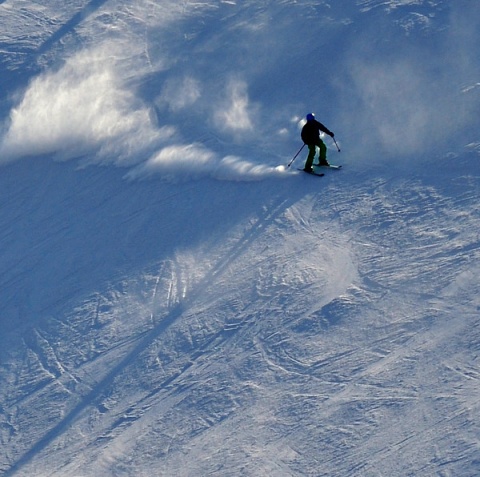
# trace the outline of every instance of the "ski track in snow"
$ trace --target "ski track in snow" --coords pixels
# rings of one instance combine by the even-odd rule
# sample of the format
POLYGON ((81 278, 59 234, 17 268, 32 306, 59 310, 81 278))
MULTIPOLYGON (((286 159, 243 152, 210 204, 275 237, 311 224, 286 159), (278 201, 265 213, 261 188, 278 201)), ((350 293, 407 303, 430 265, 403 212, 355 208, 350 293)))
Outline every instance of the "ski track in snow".
POLYGON ((162 473, 234 475, 241 466, 246 475, 313 473, 336 475, 389 472, 399 476, 421 467, 428 473, 441 466, 464 468, 475 454, 476 390, 479 374, 476 363, 478 271, 474 261, 478 254, 478 214, 464 214, 474 206, 474 196, 467 191, 454 197, 419 180, 363 179, 357 183, 347 177, 328 175, 321 189, 308 177, 269 184, 271 198, 236 223, 227 234, 214 233, 206 243, 178 250, 169 258, 115 281, 66 313, 44 318, 25 333, 6 380, 17 380, 4 403, 4 442, 9 442, 20 429, 35 422, 35 431, 14 440, 17 458, 7 475, 28 475, 34 469, 42 475, 149 474, 162 473), (54 447, 57 471, 45 459, 54 447), (349 183, 348 191, 337 186, 342 180, 349 183), (298 179, 306 190, 298 195, 298 179), (145 462, 145 455, 151 456, 152 466, 145 462), (42 406, 42 416, 32 411, 42 406), (351 196, 358 198, 352 208, 351 196), (291 191, 284 195, 285 183, 291 191))
POLYGON ((0 288, 2 333, 0 337, 0 471, 6 476, 238 476, 403 476, 407 475, 472 476, 479 473, 478 403, 479 279, 478 134, 472 139, 468 131, 477 129, 478 66, 463 46, 475 43, 475 8, 463 3, 448 8, 441 2, 364 0, 352 4, 303 1, 108 2, 104 1, 34 2, 1 2, 0 15, 6 26, 0 37, 2 78, 1 109, 3 119, 0 178, 0 288), (305 91, 317 90, 319 74, 306 59, 323 51, 323 88, 314 101, 339 130, 352 131, 345 144, 371 158, 368 172, 363 158, 342 151, 343 171, 328 171, 321 179, 285 170, 279 152, 296 148, 300 119, 295 112, 315 106, 304 102, 305 91), (451 111, 459 112, 446 140, 462 134, 448 155, 429 152, 451 111), (446 83, 435 63, 418 68, 439 32, 449 45, 438 49, 453 89, 443 90, 446 83), (422 149, 422 159, 382 157, 383 151, 401 144, 407 152, 422 149), (385 54, 390 65, 368 63, 368 53, 387 52, 398 45, 399 58, 385 54), (341 117, 342 100, 361 116, 341 117), (408 58, 413 45, 421 60, 408 58), (435 71, 435 82, 427 82, 429 69, 435 71), (438 105, 430 92, 443 93, 438 105), (408 39, 397 44, 398 32, 408 39))

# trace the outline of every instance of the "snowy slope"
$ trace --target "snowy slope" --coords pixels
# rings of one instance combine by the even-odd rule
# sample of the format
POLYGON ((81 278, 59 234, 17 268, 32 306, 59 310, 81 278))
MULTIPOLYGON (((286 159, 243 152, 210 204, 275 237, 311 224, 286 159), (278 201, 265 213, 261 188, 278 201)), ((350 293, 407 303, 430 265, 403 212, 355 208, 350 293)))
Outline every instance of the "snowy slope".
POLYGON ((480 68, 473 46, 478 43, 480 10, 470 1, 338 1, 333 5, 320 1, 96 1, 40 2, 7 0, 0 4, 2 67, 0 173, 0 327, 0 472, 7 476, 201 476, 323 476, 477 475, 480 471, 478 394, 479 366, 479 123, 478 119, 480 68), (295 171, 304 155, 287 171, 285 165, 298 150, 302 115, 312 110, 336 133, 342 153, 328 140, 330 161, 344 163, 344 169, 317 179, 295 171))

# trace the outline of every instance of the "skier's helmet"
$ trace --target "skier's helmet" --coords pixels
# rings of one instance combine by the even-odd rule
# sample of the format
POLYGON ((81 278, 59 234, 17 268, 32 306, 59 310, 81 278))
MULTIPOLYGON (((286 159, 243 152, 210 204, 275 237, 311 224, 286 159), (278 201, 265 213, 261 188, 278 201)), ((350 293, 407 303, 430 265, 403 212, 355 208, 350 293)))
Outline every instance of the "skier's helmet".
POLYGON ((306 115, 306 119, 307 121, 311 121, 315 119, 315 117, 314 113, 310 113, 306 115))

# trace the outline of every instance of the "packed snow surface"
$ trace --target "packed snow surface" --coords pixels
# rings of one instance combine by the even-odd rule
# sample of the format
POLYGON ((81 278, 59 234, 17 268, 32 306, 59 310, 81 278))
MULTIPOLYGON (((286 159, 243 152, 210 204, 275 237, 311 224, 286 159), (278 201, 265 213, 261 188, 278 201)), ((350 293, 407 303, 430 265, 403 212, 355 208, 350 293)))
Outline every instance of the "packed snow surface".
POLYGON ((452 476, 472 477, 480 474, 480 126, 480 60, 478 56, 480 10, 473 0, 417 0, 236 0, 164 1, 139 0, 0 0, 0 450, 0 474, 7 477, 186 476, 452 476), (286 167, 302 145, 299 132, 309 111, 334 132, 338 145, 325 136, 330 162, 344 165, 320 178, 298 172, 306 157, 305 148, 290 167, 286 167))

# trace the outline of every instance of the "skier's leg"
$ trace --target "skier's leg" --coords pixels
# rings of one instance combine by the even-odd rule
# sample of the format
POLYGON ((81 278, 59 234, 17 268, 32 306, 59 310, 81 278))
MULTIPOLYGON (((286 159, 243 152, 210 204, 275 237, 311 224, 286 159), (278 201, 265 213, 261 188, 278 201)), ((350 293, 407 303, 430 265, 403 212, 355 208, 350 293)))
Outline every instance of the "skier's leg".
POLYGON ((329 164, 326 158, 327 152, 327 148, 324 142, 320 139, 318 140, 317 146, 318 146, 320 151, 319 154, 319 164, 322 165, 327 165, 329 164))
POLYGON ((309 144, 308 146, 309 152, 304 166, 305 170, 311 170, 315 154, 316 154, 316 145, 314 144, 309 144))

